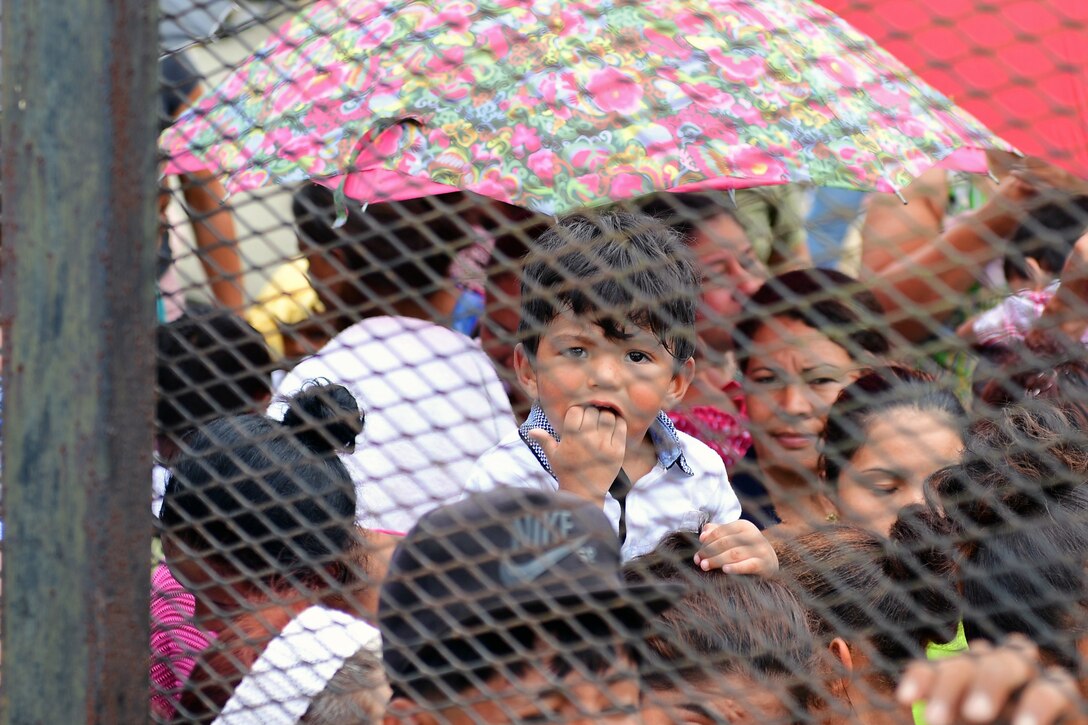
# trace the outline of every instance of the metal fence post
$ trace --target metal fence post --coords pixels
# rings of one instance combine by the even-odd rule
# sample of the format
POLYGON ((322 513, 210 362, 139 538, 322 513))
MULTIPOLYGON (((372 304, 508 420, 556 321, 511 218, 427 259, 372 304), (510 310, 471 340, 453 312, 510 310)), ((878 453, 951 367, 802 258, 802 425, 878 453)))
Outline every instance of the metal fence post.
POLYGON ((3 23, 3 311, 8 330, 4 371, 4 545, 2 721, 6 723, 146 722, 148 709, 149 480, 153 399, 154 277, 157 103, 156 4, 140 0, 68 0, 61 4, 5 0, 3 23))

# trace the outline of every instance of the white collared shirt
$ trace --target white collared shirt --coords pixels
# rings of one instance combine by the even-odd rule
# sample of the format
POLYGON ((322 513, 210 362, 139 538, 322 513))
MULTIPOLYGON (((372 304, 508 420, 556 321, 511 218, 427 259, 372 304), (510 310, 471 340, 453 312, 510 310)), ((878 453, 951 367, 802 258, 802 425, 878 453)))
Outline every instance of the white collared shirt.
MULTIPOLYGON (((650 552, 666 534, 679 530, 697 530, 704 523, 728 523, 739 519, 741 507, 729 483, 721 457, 702 442, 668 426, 664 440, 679 447, 680 456, 667 465, 661 456, 652 470, 634 483, 626 499, 627 538, 621 549, 625 560, 650 552)), ((535 417, 532 413, 522 429, 509 435, 479 458, 467 481, 466 493, 485 491, 502 486, 535 488, 546 491, 558 491, 558 482, 544 465, 541 451, 535 451, 525 439, 526 426, 543 427, 531 424, 535 417)), ((606 492, 601 503, 604 512, 618 533, 620 514, 620 503, 606 492)))

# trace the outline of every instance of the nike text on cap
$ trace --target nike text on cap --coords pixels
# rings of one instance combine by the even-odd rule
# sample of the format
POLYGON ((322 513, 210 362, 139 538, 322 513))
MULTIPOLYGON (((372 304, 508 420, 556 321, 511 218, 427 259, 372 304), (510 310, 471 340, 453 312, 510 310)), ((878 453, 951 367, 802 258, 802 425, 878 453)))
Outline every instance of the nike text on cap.
POLYGON ((620 579, 620 542, 601 509, 573 495, 518 488, 503 488, 473 495, 460 502, 439 508, 423 516, 397 547, 381 589, 378 615, 383 638, 386 669, 397 675, 409 675, 416 670, 411 653, 513 626, 584 617, 607 621, 622 636, 642 629, 649 618, 666 609, 677 594, 675 587, 659 584, 627 584, 620 579))

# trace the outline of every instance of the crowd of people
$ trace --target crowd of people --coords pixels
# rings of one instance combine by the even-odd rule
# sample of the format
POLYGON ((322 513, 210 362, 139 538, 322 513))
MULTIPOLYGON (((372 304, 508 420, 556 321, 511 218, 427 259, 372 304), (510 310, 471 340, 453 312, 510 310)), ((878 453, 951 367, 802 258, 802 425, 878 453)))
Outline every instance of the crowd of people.
POLYGON ((988 201, 954 219, 944 200, 910 201, 910 212, 950 218, 934 225, 907 220, 894 234, 882 199, 861 228, 860 268, 847 275, 821 254, 774 258, 786 246, 750 240, 774 232, 722 194, 664 194, 550 219, 466 193, 346 209, 317 184, 298 189, 293 207, 300 254, 270 275, 270 287, 244 309, 193 305, 160 327, 154 508, 161 547, 152 578, 151 709, 161 722, 454 723, 1031 723, 1088 722, 1088 363, 1087 338, 1088 193, 1083 184, 1049 167, 1027 162, 1002 174, 988 201))

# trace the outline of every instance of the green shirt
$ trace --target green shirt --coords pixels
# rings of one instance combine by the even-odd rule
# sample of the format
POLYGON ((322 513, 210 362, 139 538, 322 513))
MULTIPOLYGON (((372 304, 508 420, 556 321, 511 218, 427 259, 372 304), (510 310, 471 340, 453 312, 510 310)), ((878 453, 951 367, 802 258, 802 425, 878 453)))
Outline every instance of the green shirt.
MULTIPOLYGON (((968 645, 962 621, 958 625, 955 637, 947 643, 929 643, 926 648, 926 655, 928 660, 940 660, 968 651, 968 645)), ((915 725, 927 725, 924 717, 925 701, 918 701, 913 704, 912 708, 915 725)))

